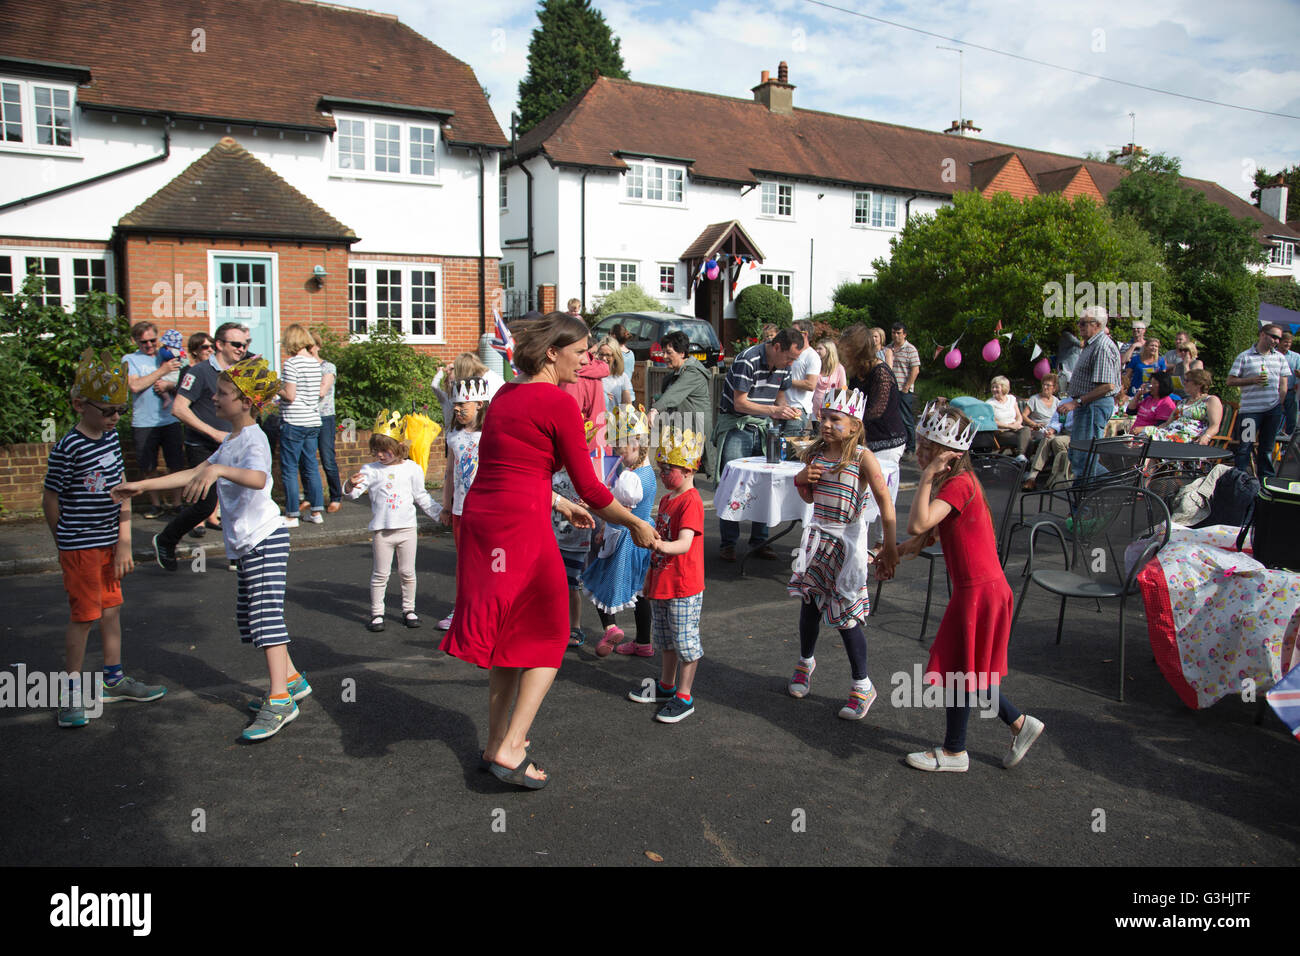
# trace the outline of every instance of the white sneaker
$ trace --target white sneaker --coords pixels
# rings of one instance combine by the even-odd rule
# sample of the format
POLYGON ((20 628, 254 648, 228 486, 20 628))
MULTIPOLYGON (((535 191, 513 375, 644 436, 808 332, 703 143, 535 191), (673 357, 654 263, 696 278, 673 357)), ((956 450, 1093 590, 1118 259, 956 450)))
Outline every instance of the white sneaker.
POLYGON ((1041 721, 1031 715, 1026 715, 1020 733, 1014 736, 1011 747, 1003 760, 1003 767, 1009 769, 1018 764, 1043 731, 1045 726, 1041 721))
POLYGON ((288 529, 297 528, 299 527, 299 518, 295 516, 293 517, 285 517, 283 520, 283 527, 288 529))
POLYGON ((307 520, 314 524, 324 524, 323 512, 312 510, 307 520))

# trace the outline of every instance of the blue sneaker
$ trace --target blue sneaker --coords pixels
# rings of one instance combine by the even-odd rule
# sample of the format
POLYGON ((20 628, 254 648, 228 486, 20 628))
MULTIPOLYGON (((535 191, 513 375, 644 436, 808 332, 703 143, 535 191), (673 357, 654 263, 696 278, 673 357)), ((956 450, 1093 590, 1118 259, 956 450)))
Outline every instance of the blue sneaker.
POLYGON ((146 702, 159 699, 165 695, 167 691, 165 686, 159 685, 147 685, 128 676, 124 676, 114 684, 104 683, 102 700, 106 703, 127 700, 141 702, 146 702))
POLYGON ((268 700, 262 706, 253 722, 242 732, 242 739, 249 741, 258 741, 274 735, 299 716, 299 709, 296 703, 291 699, 283 703, 276 703, 268 700))
MULTIPOLYGON (((303 699, 312 693, 312 689, 305 676, 300 674, 298 678, 287 683, 287 690, 294 702, 303 699)), ((265 702, 265 698, 256 698, 249 702, 248 709, 256 713, 261 710, 265 702)))
POLYGON ((84 709, 79 707, 59 707, 57 714, 57 725, 61 728, 73 728, 86 726, 88 722, 84 709))
POLYGON ((655 716, 656 721, 667 723, 676 723, 691 715, 694 711, 693 699, 690 703, 675 695, 655 716))

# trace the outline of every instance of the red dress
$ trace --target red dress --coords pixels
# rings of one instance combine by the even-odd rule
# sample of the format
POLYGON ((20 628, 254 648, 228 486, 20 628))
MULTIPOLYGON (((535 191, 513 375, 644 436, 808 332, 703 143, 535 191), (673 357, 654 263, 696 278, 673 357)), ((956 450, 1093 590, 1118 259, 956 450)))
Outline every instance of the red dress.
POLYGON ((945 564, 952 583, 952 594, 931 649, 926 676, 928 683, 947 684, 946 674, 964 674, 967 690, 980 690, 999 683, 1007 672, 1007 650, 1013 611, 1013 595, 999 562, 990 510, 973 474, 964 472, 949 480, 939 492, 936 499, 947 502, 953 509, 938 526, 945 564))
POLYGON ((457 594, 452 626, 439 647, 449 654, 482 667, 559 667, 569 640, 568 586, 551 519, 552 474, 564 466, 581 496, 597 509, 613 502, 612 494, 596 477, 586 445, 582 419, 575 401, 558 387, 547 383, 510 384, 499 389, 489 407, 479 446, 479 470, 464 502, 457 558, 457 594))

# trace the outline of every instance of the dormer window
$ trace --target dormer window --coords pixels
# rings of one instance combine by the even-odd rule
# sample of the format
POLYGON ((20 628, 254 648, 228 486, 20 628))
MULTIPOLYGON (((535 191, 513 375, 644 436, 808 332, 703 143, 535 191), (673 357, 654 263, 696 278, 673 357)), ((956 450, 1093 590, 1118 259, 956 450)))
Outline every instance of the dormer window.
POLYGON ((773 182, 762 182, 761 187, 761 199, 760 214, 765 217, 791 218, 793 211, 793 188, 792 184, 773 182))
POLYGON ((0 148, 54 154, 73 152, 75 141, 75 87, 68 84, 0 77, 0 148))
POLYGON ((661 164, 651 160, 628 161, 628 169, 625 175, 625 201, 671 205, 684 205, 685 170, 681 167, 661 164))
POLYGON ((333 175, 345 177, 413 182, 436 182, 438 174, 438 145, 439 125, 429 121, 407 121, 363 115, 336 114, 337 132, 333 140, 333 175))
POLYGON ((1288 267, 1292 266, 1294 253, 1294 244, 1290 242, 1279 241, 1276 245, 1272 246, 1269 252, 1269 259, 1270 263, 1280 266, 1288 267))

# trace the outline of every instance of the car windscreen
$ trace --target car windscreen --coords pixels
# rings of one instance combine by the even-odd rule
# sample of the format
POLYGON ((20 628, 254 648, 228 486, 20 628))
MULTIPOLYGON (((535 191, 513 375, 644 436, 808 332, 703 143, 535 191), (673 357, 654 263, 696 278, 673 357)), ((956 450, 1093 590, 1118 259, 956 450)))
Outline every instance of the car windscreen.
POLYGON ((662 332, 663 336, 672 331, 681 331, 687 335, 690 345, 715 350, 719 348, 719 342, 713 329, 710 325, 700 322, 681 323, 677 322, 665 323, 662 332))

